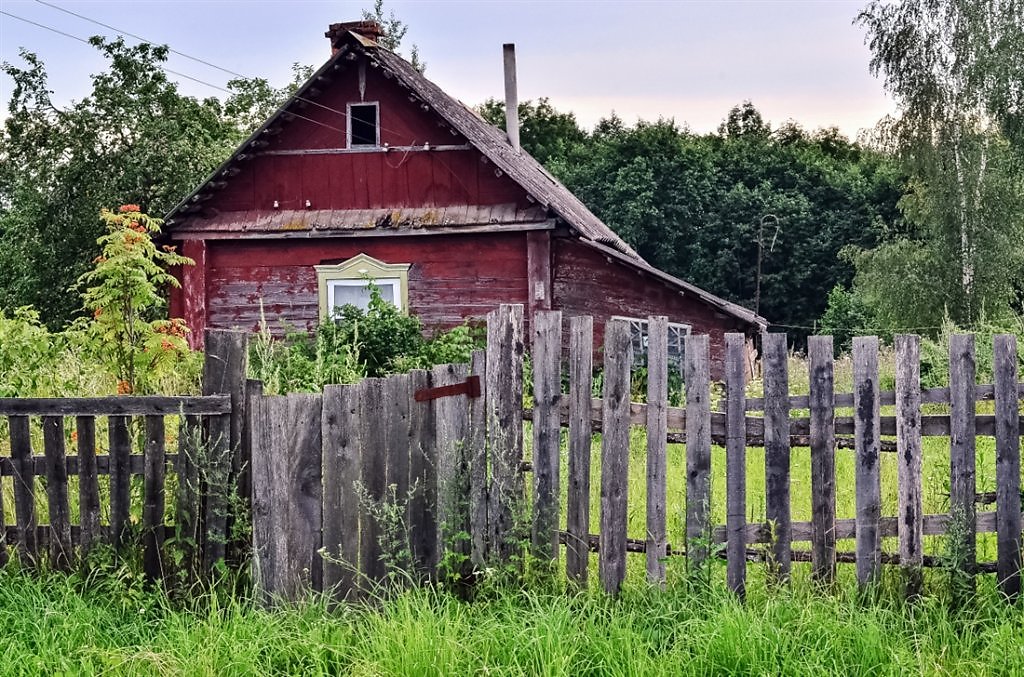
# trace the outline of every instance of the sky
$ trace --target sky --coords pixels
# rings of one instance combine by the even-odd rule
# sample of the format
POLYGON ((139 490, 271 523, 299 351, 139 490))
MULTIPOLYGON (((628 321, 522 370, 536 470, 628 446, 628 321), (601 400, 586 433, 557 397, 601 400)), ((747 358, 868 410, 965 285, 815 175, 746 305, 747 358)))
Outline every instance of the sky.
MULTIPOLYGON (((732 107, 749 99, 774 126, 791 119, 808 129, 835 126, 852 139, 896 108, 878 80, 870 74, 863 30, 852 21, 865 2, 840 0, 760 0, 681 1, 385 0, 385 14, 392 10, 409 28, 403 47, 417 44, 428 78, 470 106, 503 96, 502 43, 516 43, 520 100, 546 96, 558 110, 571 111, 587 129, 613 112, 628 123, 666 118, 700 133, 714 131, 732 107)), ((373 1, 259 0, 134 0, 128 1, 44 0, 49 3, 238 73, 266 78, 278 86, 290 81, 292 63, 320 66, 329 56, 329 42, 322 36, 330 23, 357 19, 373 1)), ((46 65, 54 101, 60 106, 88 95, 91 76, 105 67, 94 47, 0 13, 0 60, 18 65, 20 47, 37 53, 46 65)), ((118 33, 34 0, 0 0, 0 10, 81 38, 97 34, 112 36, 118 33)), ((173 54, 166 67, 221 87, 233 76, 173 54)), ((215 88, 172 76, 180 81, 182 92, 197 96, 225 96, 215 88)), ((0 73, 0 98, 5 108, 13 87, 10 78, 0 73)))

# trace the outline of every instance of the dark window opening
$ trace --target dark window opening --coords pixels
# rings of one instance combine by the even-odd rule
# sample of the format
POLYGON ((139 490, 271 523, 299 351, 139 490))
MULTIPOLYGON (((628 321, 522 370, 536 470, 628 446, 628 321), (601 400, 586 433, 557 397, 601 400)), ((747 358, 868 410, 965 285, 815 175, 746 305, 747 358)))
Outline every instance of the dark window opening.
POLYGON ((349 142, 349 147, 362 146, 379 146, 378 127, 378 108, 376 104, 354 104, 349 106, 349 129, 350 133, 349 142))

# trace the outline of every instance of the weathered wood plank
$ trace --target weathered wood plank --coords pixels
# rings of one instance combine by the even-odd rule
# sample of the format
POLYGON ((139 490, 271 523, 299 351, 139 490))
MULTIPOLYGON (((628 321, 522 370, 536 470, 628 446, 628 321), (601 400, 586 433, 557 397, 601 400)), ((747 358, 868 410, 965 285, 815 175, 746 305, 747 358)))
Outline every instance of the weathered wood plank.
POLYGON ((46 463, 46 488, 51 534, 49 549, 50 566, 59 571, 68 571, 71 567, 73 558, 68 490, 68 476, 65 462, 66 450, 63 418, 58 416, 47 416, 42 418, 42 425, 46 463))
POLYGON ((665 563, 667 548, 666 504, 667 500, 667 466, 666 447, 668 392, 668 321, 666 316, 653 316, 648 318, 647 387, 647 409, 646 520, 647 539, 646 566, 648 581, 663 586, 665 579, 665 563))
POLYGON ((857 535, 857 579, 862 589, 877 583, 881 574, 881 540, 878 529, 881 512, 880 434, 880 390, 878 380, 878 357, 879 343, 877 337, 855 337, 853 341, 853 356, 855 408, 856 471, 855 478, 857 535))
POLYGON ((81 554, 83 559, 87 557, 91 549, 100 537, 100 502, 96 450, 95 418, 90 416, 77 416, 76 424, 79 488, 79 516, 81 527, 81 554))
POLYGON ((920 363, 920 338, 915 335, 899 335, 895 338, 896 360, 896 391, 898 510, 899 557, 905 581, 906 596, 913 598, 920 594, 922 584, 923 538, 921 414, 920 363))
POLYGON ((569 443, 566 532, 566 572, 569 580, 584 587, 587 581, 589 562, 589 549, 587 540, 590 522, 590 483, 592 432, 590 411, 593 382, 593 319, 589 316, 574 316, 569 319, 569 386, 568 409, 569 443))
POLYGON ((727 585, 740 598, 745 597, 746 572, 746 556, 743 530, 746 522, 746 447, 744 417, 745 405, 746 365, 745 335, 741 333, 726 333, 725 374, 726 404, 726 512, 728 537, 726 546, 727 562, 727 585))
MULTIPOLYGON (((434 401, 437 454, 438 519, 441 526, 439 551, 458 554, 465 564, 461 570, 449 573, 469 574, 471 547, 470 539, 466 537, 470 530, 468 503, 470 482, 466 441, 469 434, 469 405, 465 394, 438 399, 434 401)), ((449 364, 435 367, 432 376, 436 387, 465 381, 469 372, 468 364, 449 364)))
POLYGON ((559 410, 561 401, 561 359, 562 311, 536 311, 532 323, 532 355, 534 390, 533 445, 533 480, 532 551, 537 560, 558 560, 558 544, 560 484, 559 470, 560 434, 559 410))
POLYGON ((1018 371, 1018 352, 1016 335, 998 335, 993 338, 993 365, 995 385, 996 445, 997 580, 1003 594, 1013 601, 1021 594, 1021 536, 1022 532, 1021 503, 1020 445, 1018 371))
POLYGON ((523 482, 519 468, 523 455, 523 435, 521 421, 523 382, 522 370, 524 349, 523 332, 523 305, 500 305, 487 316, 488 338, 486 365, 486 392, 488 456, 491 465, 490 510, 489 522, 492 553, 499 561, 508 561, 518 548, 520 526, 515 523, 523 500, 523 482))
MULTIPOLYGON (((952 517, 947 513, 922 516, 922 533, 926 536, 944 536, 950 528, 952 517)), ((771 543, 774 538, 771 526, 768 522, 747 523, 744 528, 745 540, 747 544, 758 544, 771 543)), ((857 534, 856 518, 837 519, 835 532, 837 539, 855 539, 857 534)), ((813 536, 813 522, 793 522, 792 527, 792 542, 802 542, 811 541, 813 536)), ((977 512, 977 533, 995 533, 997 525, 996 512, 977 512)), ((898 536, 899 517, 882 517, 879 522, 878 534, 883 538, 898 536)), ((725 543, 727 539, 727 526, 718 525, 713 528, 712 541, 716 543, 725 543)))
POLYGON ((486 404, 486 351, 474 351, 471 357, 470 374, 478 377, 481 384, 481 396, 469 400, 469 428, 467 442, 470 467, 470 491, 469 502, 471 549, 471 562, 478 567, 485 566, 489 557, 488 548, 488 518, 489 508, 488 485, 488 468, 486 404))
POLYGON ((129 418, 124 416, 111 416, 108 420, 110 514, 110 535, 113 547, 118 548, 124 544, 129 524, 130 504, 130 475, 129 468, 131 453, 131 440, 129 430, 129 418))
MULTIPOLYGON (((177 503, 175 513, 175 520, 177 532, 175 536, 182 554, 181 567, 189 581, 194 581, 199 575, 200 522, 200 488, 199 465, 203 440, 201 418, 195 415, 186 415, 180 418, 178 452, 175 465, 178 482, 177 503)), ((255 510, 252 519, 256 520, 255 510)))
POLYGON ((603 589, 610 594, 618 594, 625 579, 628 499, 630 371, 633 359, 629 324, 623 321, 611 320, 605 326, 603 398, 604 405, 602 443, 600 537, 599 571, 603 589))
POLYGON ((685 373, 687 437, 686 442, 686 523, 687 551, 690 558, 690 565, 696 568, 703 566, 708 554, 706 543, 710 541, 711 529, 710 507, 711 495, 711 421, 709 343, 707 335, 691 335, 685 338, 685 373))
POLYGON ((9 416, 9 425, 11 458, 15 473, 13 477, 13 488, 20 560, 23 567, 32 568, 38 565, 38 544, 36 538, 37 517, 35 498, 35 475, 32 454, 29 420, 27 416, 9 416))
POLYGON ((310 589, 317 589, 322 583, 321 533, 322 523, 322 436, 322 396, 318 394, 293 394, 286 397, 262 397, 251 402, 254 431, 253 462, 253 541, 257 587, 265 601, 292 601, 305 597, 310 589))
MULTIPOLYGON (((389 376, 384 383, 384 407, 385 447, 386 501, 389 505, 389 514, 404 515, 409 501, 410 437, 410 404, 412 397, 410 390, 410 380, 407 374, 389 376)), ((388 525, 390 551, 384 551, 389 574, 409 572, 412 568, 411 554, 405 522, 388 525)), ((395 582, 408 581, 405 576, 392 577, 395 582)))
MULTIPOLYGON (((411 454, 410 459, 410 481, 414 489, 410 499, 408 515, 412 553, 415 569, 423 578, 431 579, 435 577, 439 554, 439 538, 437 516, 437 471, 434 408, 434 400, 411 403, 410 420, 411 454)), ((414 369, 410 374, 412 393, 431 388, 433 384, 431 371, 414 369)))
POLYGON ((140 396, 125 395, 121 396, 77 398, 0 398, 0 416, 114 416, 194 414, 209 415, 229 412, 231 408, 230 398, 223 396, 204 397, 196 396, 140 396))
POLYGON ((833 345, 831 336, 813 336, 808 338, 808 351, 810 378, 810 414, 812 521, 814 528, 811 548, 814 555, 813 576, 822 583, 831 583, 835 576, 835 558, 836 542, 835 527, 836 515, 834 394, 833 345))
POLYGON ((229 515, 231 503, 231 495, 234 489, 230 474, 232 453, 231 446, 231 416, 223 414, 207 418, 208 436, 201 474, 204 480, 202 490, 205 494, 203 517, 204 521, 202 537, 203 551, 203 567, 207 575, 211 574, 218 563, 225 559, 227 548, 229 515))
POLYGON ((3 569, 8 564, 9 558, 7 531, 7 526, 5 510, 4 488, 2 480, 0 482, 0 569, 3 569))
POLYGON ((383 378, 366 378, 362 383, 363 390, 360 402, 359 420, 360 456, 360 521, 359 567, 362 580, 372 585, 382 582, 387 574, 381 545, 383 527, 378 518, 379 508, 385 499, 386 483, 385 430, 379 419, 379 414, 384 409, 383 378))
POLYGON ((357 384, 343 386, 329 385, 324 388, 322 407, 322 488, 323 495, 322 537, 325 554, 323 566, 323 589, 340 602, 352 595, 357 586, 359 535, 359 508, 357 488, 360 453, 358 434, 358 420, 362 387, 357 384))
POLYGON ((766 518, 773 526, 776 537, 768 554, 768 570, 770 579, 776 582, 788 582, 791 568, 791 516, 790 481, 791 455, 789 425, 788 370, 787 334, 764 332, 762 336, 762 360, 764 372, 764 419, 766 518))
MULTIPOLYGON (((949 387, 935 387, 921 390, 921 403, 949 403, 949 387)), ((980 384, 976 386, 974 396, 977 401, 990 401, 994 399, 994 386, 990 384, 980 384)), ((794 395, 789 397, 790 409, 809 409, 809 395, 794 395)), ((835 393, 835 406, 843 408, 853 407, 854 393, 835 393)), ((880 392, 880 402, 882 406, 894 406, 897 401, 897 394, 893 391, 880 392)), ((747 411, 763 411, 764 403, 764 398, 748 398, 747 405, 747 411)), ((1019 388, 1024 383, 1018 383, 1019 388)))
POLYGON ((956 584, 955 594, 968 594, 974 590, 973 574, 976 557, 975 512, 974 498, 976 493, 975 446, 976 429, 974 392, 976 375, 974 335, 951 335, 949 344, 950 412, 950 508, 953 518, 960 521, 962 528, 960 537, 952 536, 951 551, 956 553, 957 563, 963 574, 956 584))
POLYGON ((245 548, 244 543, 227 543, 235 519, 234 508, 239 505, 242 514, 249 513, 250 487, 248 445, 243 442, 245 424, 247 353, 247 332, 234 330, 206 329, 202 391, 204 395, 229 395, 231 408, 225 415, 226 421, 211 420, 211 431, 220 426, 226 427, 227 439, 223 461, 218 456, 217 471, 223 477, 224 489, 221 493, 224 500, 218 507, 223 514, 223 536, 220 536, 221 523, 218 515, 213 514, 214 520, 208 519, 207 527, 218 530, 213 537, 214 550, 207 553, 211 561, 224 557, 238 558, 245 548), (216 544, 216 540, 221 538, 225 541, 223 554, 216 544))
POLYGON ((164 537, 163 522, 165 506, 164 494, 166 466, 165 421, 163 416, 150 415, 145 417, 145 435, 144 458, 145 463, 142 524, 143 528, 143 566, 146 577, 151 581, 162 578, 165 574, 162 556, 164 537))

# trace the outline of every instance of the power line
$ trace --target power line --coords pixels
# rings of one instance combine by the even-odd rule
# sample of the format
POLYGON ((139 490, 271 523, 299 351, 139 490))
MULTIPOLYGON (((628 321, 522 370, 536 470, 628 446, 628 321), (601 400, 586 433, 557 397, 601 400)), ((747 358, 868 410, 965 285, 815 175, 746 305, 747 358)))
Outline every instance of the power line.
MULTIPOLYGON (((0 10, 0 14, 10 17, 92 46, 89 40, 43 24, 0 10)), ((231 95, 236 94, 232 90, 154 63, 154 67, 168 74, 184 78, 231 95)), ((288 110, 288 114, 334 131, 344 134, 345 130, 333 126, 288 110)), ((345 114, 325 106, 321 106, 344 116, 345 114)), ((305 100, 300 97, 295 98, 305 100)), ((308 102, 318 105, 314 102, 308 102)))
MULTIPOLYGON (((78 18, 128 36, 150 45, 156 44, 142 37, 125 30, 121 29, 80 14, 44 0, 34 0, 38 3, 78 18)), ((168 44, 168 50, 172 53, 231 75, 248 80, 247 76, 217 65, 203 59, 179 51, 172 48, 168 44)))

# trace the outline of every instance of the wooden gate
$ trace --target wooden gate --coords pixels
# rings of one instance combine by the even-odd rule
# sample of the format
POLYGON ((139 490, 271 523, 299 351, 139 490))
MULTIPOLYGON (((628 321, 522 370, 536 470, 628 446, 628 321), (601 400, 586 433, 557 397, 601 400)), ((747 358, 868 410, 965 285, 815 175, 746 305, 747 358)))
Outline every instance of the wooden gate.
POLYGON ((522 306, 502 306, 488 316, 489 350, 473 353, 471 364, 445 365, 384 378, 368 378, 356 384, 327 386, 322 393, 264 397, 258 386, 250 388, 249 411, 251 432, 255 568, 257 585, 268 599, 296 599, 311 589, 330 591, 339 599, 352 598, 371 590, 387 578, 435 579, 440 568, 462 569, 498 556, 509 553, 515 506, 522 501, 522 306))

